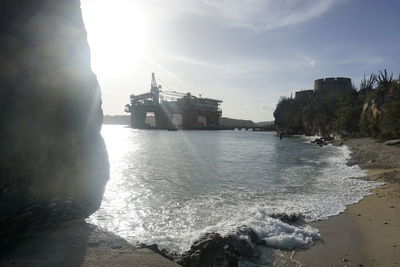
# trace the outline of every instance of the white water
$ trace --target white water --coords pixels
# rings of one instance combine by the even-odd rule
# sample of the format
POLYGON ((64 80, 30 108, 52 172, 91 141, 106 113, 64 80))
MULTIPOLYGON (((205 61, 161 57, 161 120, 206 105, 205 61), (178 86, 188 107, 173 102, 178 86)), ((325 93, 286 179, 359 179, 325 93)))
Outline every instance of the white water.
POLYGON ((160 247, 179 252, 187 250, 194 241, 206 232, 231 233, 241 226, 251 227, 271 247, 290 249, 310 247, 319 236, 318 230, 308 226, 292 226, 270 217, 270 213, 303 213, 309 221, 324 219, 344 211, 347 205, 357 202, 370 192, 378 184, 351 178, 364 176, 365 172, 357 166, 347 167, 346 163, 350 153, 348 148, 328 146, 321 148, 300 137, 279 139, 274 133, 258 132, 208 131, 143 131, 117 126, 103 126, 102 133, 107 145, 111 166, 111 178, 107 186, 101 209, 89 218, 90 222, 97 224, 110 230, 134 243, 157 243, 160 247))

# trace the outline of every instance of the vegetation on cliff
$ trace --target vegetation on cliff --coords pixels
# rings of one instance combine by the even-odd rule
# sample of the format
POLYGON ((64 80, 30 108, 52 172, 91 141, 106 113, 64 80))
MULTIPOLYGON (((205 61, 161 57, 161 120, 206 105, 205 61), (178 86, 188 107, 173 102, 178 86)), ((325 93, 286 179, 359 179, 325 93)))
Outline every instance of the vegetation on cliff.
POLYGON ((275 121, 275 126, 277 130, 289 134, 323 135, 340 134, 350 134, 354 136, 371 136, 385 139, 396 138, 400 138, 400 79, 394 79, 392 75, 385 70, 375 74, 371 74, 369 78, 365 77, 361 82, 359 91, 354 88, 349 88, 338 92, 334 91, 321 93, 315 92, 308 100, 292 98, 281 98, 274 113, 275 121))

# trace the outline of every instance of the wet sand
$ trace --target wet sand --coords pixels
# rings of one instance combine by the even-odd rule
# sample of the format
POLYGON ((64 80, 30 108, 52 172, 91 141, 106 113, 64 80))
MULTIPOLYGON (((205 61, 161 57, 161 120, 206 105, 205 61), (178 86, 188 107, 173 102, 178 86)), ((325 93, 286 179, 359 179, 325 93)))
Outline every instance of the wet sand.
POLYGON ((368 172, 366 179, 385 183, 384 185, 373 190, 373 194, 365 198, 357 204, 350 205, 344 213, 330 218, 328 220, 312 223, 313 226, 319 229, 323 240, 308 250, 293 253, 293 260, 300 266, 400 266, 400 146, 389 146, 369 138, 345 140, 345 145, 349 146, 352 152, 350 163, 357 164, 368 172))

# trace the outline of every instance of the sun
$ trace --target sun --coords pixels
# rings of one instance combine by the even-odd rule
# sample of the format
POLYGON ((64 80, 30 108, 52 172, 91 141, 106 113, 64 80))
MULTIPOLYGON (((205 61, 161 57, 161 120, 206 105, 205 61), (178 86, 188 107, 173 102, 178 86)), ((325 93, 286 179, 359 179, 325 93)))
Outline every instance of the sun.
POLYGON ((88 34, 88 41, 91 49, 92 67, 95 72, 104 73, 110 73, 133 68, 145 57, 146 53, 145 49, 147 46, 147 29, 148 17, 135 1, 123 0, 82 0, 82 9, 83 17, 88 34))

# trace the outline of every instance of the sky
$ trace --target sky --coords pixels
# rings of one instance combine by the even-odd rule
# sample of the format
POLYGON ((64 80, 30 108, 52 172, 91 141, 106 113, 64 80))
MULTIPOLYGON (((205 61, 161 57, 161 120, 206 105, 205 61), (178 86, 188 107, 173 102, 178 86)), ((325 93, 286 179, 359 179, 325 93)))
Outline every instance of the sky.
POLYGON ((400 1, 394 0, 204 0, 81 0, 83 16, 88 35, 93 70, 97 76, 101 87, 104 113, 108 115, 124 114, 124 107, 129 101, 129 95, 150 92, 151 72, 155 73, 157 80, 165 89, 222 100, 222 116, 257 121, 273 121, 273 112, 281 96, 289 96, 298 90, 312 89, 315 79, 327 77, 350 77, 357 88, 363 75, 386 69, 397 76, 400 71, 400 1))

